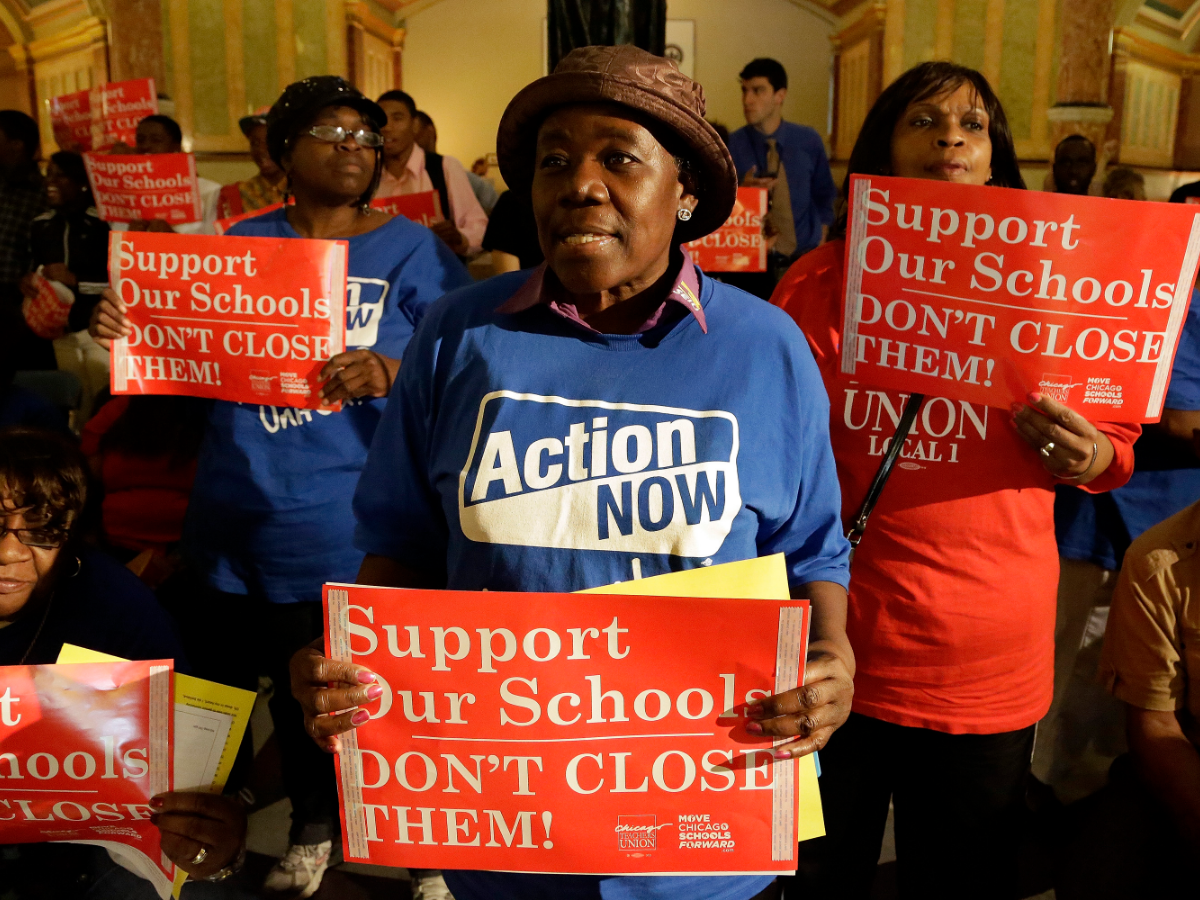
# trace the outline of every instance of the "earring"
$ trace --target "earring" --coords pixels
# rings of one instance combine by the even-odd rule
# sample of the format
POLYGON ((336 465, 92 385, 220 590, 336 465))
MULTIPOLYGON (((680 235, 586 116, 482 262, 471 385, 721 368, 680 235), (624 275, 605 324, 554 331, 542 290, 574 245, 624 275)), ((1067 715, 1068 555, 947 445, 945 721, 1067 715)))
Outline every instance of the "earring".
POLYGON ((686 222, 690 220, 693 214, 692 211, 686 208, 680 208, 677 212, 677 217, 679 221, 686 222))

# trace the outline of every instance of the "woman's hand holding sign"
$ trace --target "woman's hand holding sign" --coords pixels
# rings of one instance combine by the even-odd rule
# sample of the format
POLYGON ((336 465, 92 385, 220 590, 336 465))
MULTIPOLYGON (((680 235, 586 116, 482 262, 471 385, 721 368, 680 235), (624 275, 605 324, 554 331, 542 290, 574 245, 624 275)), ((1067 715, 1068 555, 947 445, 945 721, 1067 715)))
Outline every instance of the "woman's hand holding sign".
POLYGON ((93 310, 88 330, 92 338, 104 349, 111 350, 112 340, 132 335, 132 328, 125 314, 126 310, 125 304, 111 288, 106 288, 103 292, 100 301, 93 310))
POLYGON ((362 397, 387 397, 399 369, 400 360, 388 358, 368 349, 357 349, 338 354, 331 358, 321 371, 320 377, 325 383, 320 392, 323 405, 327 406, 339 401, 362 397))
POLYGON ((1044 394, 1032 393, 1028 395, 1028 405, 1014 404, 1012 423, 1023 440, 1038 452, 1043 467, 1053 476, 1080 485, 1089 483, 1105 471, 1112 461, 1114 452, 1111 441, 1083 417, 1065 405, 1044 394))
POLYGON ((324 656, 322 641, 318 639, 293 655, 290 665, 291 691, 303 710, 305 730, 324 751, 337 754, 341 748, 338 735, 368 721, 370 714, 360 706, 381 697, 384 688, 374 683, 377 677, 365 667, 351 663, 334 661, 324 656))
POLYGON ((160 793, 151 799, 151 818, 160 831, 163 853, 195 879, 209 879, 226 868, 235 865, 244 847, 247 824, 245 809, 237 798, 193 791, 160 793))
POLYGON ((795 739, 776 747, 774 754, 777 759, 798 758, 822 749, 832 735, 847 719, 851 709, 854 690, 855 657, 845 632, 847 593, 839 584, 817 581, 793 587, 792 597, 812 600, 812 635, 804 671, 803 684, 796 689, 759 700, 746 706, 747 730, 750 734, 795 739))

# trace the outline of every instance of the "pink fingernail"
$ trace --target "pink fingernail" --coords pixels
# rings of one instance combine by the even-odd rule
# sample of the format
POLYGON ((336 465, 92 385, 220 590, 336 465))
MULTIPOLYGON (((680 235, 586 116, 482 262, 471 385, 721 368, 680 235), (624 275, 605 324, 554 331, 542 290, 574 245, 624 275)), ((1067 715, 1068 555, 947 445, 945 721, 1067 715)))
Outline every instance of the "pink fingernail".
POLYGON ((375 682, 376 677, 373 673, 364 671, 365 672, 359 672, 357 677, 359 684, 369 684, 375 682))
POLYGON ((755 721, 751 721, 746 723, 745 727, 746 731, 752 734, 764 734, 762 725, 755 721))
POLYGON ((1027 395, 1030 402, 1033 403, 1037 403, 1041 401, 1043 395, 1037 392, 1032 392, 1027 395))
POLYGON ((356 726, 362 725, 369 720, 370 714, 365 710, 359 710, 354 713, 351 719, 351 723, 356 726))
POLYGON ((750 705, 747 705, 744 709, 744 715, 749 718, 760 718, 764 716, 764 710, 762 706, 757 704, 750 705))
POLYGON ((785 760, 791 758, 791 753, 786 750, 778 749, 772 752, 773 757, 778 760, 785 760))
POLYGON ((380 697, 383 693, 383 688, 378 685, 373 685, 367 689, 366 694, 367 698, 372 700, 380 697))

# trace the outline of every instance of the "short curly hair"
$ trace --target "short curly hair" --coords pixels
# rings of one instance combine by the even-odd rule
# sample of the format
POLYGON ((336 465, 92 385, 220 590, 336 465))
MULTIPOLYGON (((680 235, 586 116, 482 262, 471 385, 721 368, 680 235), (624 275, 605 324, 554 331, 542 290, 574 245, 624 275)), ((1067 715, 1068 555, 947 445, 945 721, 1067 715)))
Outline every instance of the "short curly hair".
POLYGON ((82 516, 87 498, 87 471, 84 458, 75 444, 64 436, 45 430, 22 427, 0 428, 0 504, 17 508, 29 508, 26 518, 30 525, 56 532, 66 541, 70 540, 82 516))

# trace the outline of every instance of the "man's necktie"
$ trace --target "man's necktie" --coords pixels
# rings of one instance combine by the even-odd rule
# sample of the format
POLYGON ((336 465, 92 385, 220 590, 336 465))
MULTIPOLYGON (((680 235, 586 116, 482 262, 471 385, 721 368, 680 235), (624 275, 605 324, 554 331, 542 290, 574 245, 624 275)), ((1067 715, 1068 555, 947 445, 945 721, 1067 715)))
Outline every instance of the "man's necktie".
POLYGON ((789 187, 784 166, 780 158, 775 138, 767 138, 767 173, 776 176, 776 183, 770 192, 770 205, 767 218, 777 236, 773 251, 786 256, 790 256, 798 249, 789 187))

